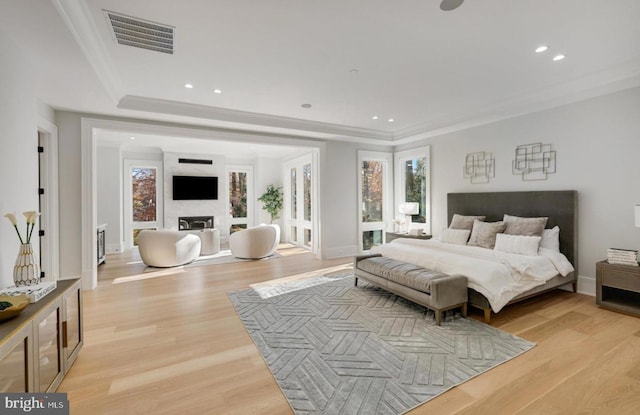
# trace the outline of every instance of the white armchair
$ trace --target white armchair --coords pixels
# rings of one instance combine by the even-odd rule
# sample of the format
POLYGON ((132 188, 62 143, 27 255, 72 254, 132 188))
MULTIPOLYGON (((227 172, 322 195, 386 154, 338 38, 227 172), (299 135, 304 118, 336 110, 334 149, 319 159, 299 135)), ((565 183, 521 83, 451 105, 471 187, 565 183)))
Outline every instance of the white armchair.
POLYGON ((138 236, 138 246, 141 258, 146 265, 156 267, 171 267, 185 264, 193 261, 199 257, 201 248, 201 239, 196 235, 186 232, 167 230, 142 230, 138 236))
POLYGON ((280 239, 280 229, 278 225, 261 225, 256 227, 243 230, 231 234, 229 238, 229 245, 232 255, 238 258, 251 259, 260 259, 274 254, 277 250, 280 239))

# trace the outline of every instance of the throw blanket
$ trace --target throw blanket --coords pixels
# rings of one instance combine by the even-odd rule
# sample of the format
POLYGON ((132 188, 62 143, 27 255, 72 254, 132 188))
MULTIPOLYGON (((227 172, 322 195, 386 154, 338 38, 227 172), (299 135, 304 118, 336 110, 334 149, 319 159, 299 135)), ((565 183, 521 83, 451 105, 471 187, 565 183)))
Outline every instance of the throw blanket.
POLYGON ((386 257, 410 263, 445 273, 463 275, 468 278, 468 286, 482 294, 487 298, 493 310, 498 313, 511 299, 522 293, 544 283, 559 274, 565 276, 574 269, 564 255, 558 253, 541 251, 539 256, 527 256, 496 251, 480 247, 442 243, 437 240, 423 240, 400 238, 389 243, 373 248, 371 252, 381 254, 386 257))

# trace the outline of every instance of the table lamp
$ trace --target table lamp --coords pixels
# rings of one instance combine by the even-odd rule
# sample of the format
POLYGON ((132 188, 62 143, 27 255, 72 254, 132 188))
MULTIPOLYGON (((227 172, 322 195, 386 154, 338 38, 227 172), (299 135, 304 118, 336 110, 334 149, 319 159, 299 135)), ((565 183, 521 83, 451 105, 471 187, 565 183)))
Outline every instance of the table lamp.
POLYGON ((411 228, 412 219, 411 215, 419 214, 419 203, 415 202, 406 202, 400 204, 398 209, 399 213, 405 215, 405 220, 406 232, 408 233, 411 228))

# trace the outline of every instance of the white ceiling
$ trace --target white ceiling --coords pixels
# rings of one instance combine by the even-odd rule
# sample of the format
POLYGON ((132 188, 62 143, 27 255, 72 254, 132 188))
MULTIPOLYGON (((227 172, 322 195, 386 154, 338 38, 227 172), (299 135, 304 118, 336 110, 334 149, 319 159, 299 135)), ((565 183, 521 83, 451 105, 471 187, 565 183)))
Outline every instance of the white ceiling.
POLYGON ((39 97, 48 105, 60 109, 328 139, 364 140, 385 144, 395 144, 571 102, 591 96, 640 85, 640 0, 467 0, 457 11, 441 12, 438 0, 178 0, 0 0, 0 24, 10 37, 32 55, 40 71, 39 97), (113 39, 103 9, 175 27, 176 36, 175 53, 171 55, 118 45, 113 39), (542 43, 550 46, 549 51, 537 55, 533 50, 542 43), (567 55, 563 61, 553 62, 552 57, 559 52, 567 55), (193 89, 183 88, 186 81, 194 85, 193 89), (213 88, 221 88, 223 94, 213 94, 213 88), (307 109, 300 107, 307 102, 313 106, 307 109))
POLYGON ((278 159, 301 151, 301 147, 247 142, 241 144, 233 141, 216 139, 212 140, 196 138, 134 133, 121 131, 112 131, 98 130, 97 134, 99 146, 112 147, 118 147, 124 152, 152 152, 156 151, 180 153, 205 154, 223 154, 230 158, 240 159, 269 158, 274 158, 278 159))

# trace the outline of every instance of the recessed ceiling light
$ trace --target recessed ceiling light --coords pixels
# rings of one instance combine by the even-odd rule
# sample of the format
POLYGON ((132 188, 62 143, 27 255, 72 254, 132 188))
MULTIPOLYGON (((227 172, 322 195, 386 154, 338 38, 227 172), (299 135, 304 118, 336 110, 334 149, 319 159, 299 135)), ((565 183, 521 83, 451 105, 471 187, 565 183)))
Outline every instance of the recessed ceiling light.
POLYGON ((301 107, 306 109, 307 108, 311 108, 312 106, 311 104, 305 103, 306 104, 302 104, 301 107))
POLYGON ((350 72, 350 73, 355 74, 359 73, 359 69, 353 68, 355 69, 351 69, 350 72))
POLYGON ((380 118, 376 115, 377 116, 373 116, 372 119, 375 120, 379 119, 380 118))
POLYGON ((130 136, 129 138, 130 140, 134 140, 137 138, 133 136, 130 136))
POLYGON ((544 52, 548 50, 548 46, 544 45, 542 45, 535 49, 536 54, 537 53, 541 53, 544 52))
POLYGON ((559 54, 553 57, 553 61, 559 61, 565 59, 566 56, 563 54, 559 54))
POLYGON ((222 92, 222 90, 220 89, 214 89, 213 92, 217 94, 221 94, 222 92))
POLYGON ((390 118, 389 117, 388 122, 394 122, 395 121, 394 118, 390 118))
POLYGON ((185 88, 192 89, 193 87, 194 86, 190 83, 186 83, 184 86, 185 88))

